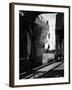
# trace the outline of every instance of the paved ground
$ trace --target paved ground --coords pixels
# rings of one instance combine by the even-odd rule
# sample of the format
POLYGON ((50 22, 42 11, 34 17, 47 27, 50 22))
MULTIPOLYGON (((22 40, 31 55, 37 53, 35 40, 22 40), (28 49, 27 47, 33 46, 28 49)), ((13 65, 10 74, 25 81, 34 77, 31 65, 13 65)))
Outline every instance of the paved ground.
POLYGON ((61 65, 49 72, 42 76, 42 78, 55 78, 60 77, 64 77, 64 63, 61 64, 61 65))
POLYGON ((58 67, 53 70, 64 70, 64 63, 63 63, 58 67))
POLYGON ((55 63, 54 63, 45 67, 38 70, 36 71, 48 71, 54 68, 63 62, 57 62, 55 63))
POLYGON ((35 78, 43 78, 54 77, 58 77, 63 76, 64 66, 63 62, 58 62, 54 63, 50 65, 48 65, 35 71, 35 72, 25 77, 26 78, 32 79, 35 78))

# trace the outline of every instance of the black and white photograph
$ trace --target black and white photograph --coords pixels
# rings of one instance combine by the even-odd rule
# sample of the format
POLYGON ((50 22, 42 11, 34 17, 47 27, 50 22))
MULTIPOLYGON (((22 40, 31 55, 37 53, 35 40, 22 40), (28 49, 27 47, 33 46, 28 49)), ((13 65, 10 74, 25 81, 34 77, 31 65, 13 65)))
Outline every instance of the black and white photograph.
POLYGON ((36 79, 37 78, 41 78, 64 77, 64 13, 60 13, 46 12, 47 13, 43 12, 38 12, 34 11, 36 12, 30 11, 19 11, 19 21, 20 19, 19 24, 19 78, 22 79, 28 79, 32 78, 36 79))
POLYGON ((10 62, 11 71, 10 75, 11 79, 10 82, 13 81, 11 84, 13 84, 13 86, 18 85, 38 85, 48 84, 69 83, 69 78, 70 80, 69 73, 69 66, 70 62, 69 57, 69 33, 70 23, 69 18, 70 20, 69 13, 69 7, 67 6, 55 6, 41 5, 27 4, 23 4, 13 3, 12 2, 11 7, 12 13, 11 11, 12 16, 9 17, 12 17, 11 22, 12 25, 11 26, 13 31, 11 31, 11 38, 12 42, 11 47, 12 52, 11 55, 13 56, 10 62))

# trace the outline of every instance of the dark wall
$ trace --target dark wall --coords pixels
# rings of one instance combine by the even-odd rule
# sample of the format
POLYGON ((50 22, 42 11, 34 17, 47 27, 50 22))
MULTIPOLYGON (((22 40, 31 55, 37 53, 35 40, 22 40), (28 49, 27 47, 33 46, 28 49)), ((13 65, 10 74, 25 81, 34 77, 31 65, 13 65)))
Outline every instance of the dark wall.
POLYGON ((56 52, 62 54, 64 53, 64 13, 58 13, 56 19, 56 52))
MULTIPOLYGON (((37 48, 35 47, 35 42, 37 38, 39 35, 39 28, 37 33, 34 28, 36 28, 34 23, 36 16, 37 18, 37 13, 28 12, 30 13, 22 12, 22 14, 20 10, 19 19, 20 20, 19 23, 20 21, 19 30, 20 28, 19 33, 19 53, 20 51, 19 56, 20 61, 19 65, 19 69, 20 67, 19 72, 21 73, 26 71, 26 72, 32 69, 33 68, 38 66, 42 64, 41 62, 42 60, 42 55, 37 56, 39 57, 35 56, 38 54, 35 54, 39 52, 37 48)), ((36 44, 37 45, 38 45, 38 41, 36 44)))

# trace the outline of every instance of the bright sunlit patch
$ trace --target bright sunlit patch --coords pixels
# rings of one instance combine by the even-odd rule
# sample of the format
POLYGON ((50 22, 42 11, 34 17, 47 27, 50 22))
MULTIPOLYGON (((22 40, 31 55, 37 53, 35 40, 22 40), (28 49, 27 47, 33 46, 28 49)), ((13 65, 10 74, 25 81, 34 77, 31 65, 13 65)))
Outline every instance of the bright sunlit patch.
POLYGON ((44 21, 46 23, 47 20, 49 22, 49 30, 46 38, 45 49, 48 49, 48 46, 49 46, 49 50, 54 50, 55 49, 56 42, 55 42, 55 26, 56 26, 56 13, 52 13, 52 14, 50 13, 49 14, 41 14, 39 16, 40 19, 42 19, 42 21, 44 21), (48 37, 50 32, 50 37, 48 37), (50 45, 50 46, 49 45, 50 45))

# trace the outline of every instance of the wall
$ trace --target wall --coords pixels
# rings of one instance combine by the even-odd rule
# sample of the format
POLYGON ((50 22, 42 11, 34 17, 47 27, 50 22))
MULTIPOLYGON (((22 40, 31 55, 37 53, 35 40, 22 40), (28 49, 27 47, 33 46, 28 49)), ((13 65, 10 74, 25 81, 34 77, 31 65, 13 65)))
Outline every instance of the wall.
MULTIPOLYGON (((22 2, 31 3, 35 3, 50 4, 65 5, 71 5, 71 16, 72 14, 72 0, 0 0, 0 90, 12 90, 12 88, 11 89, 8 85, 10 84, 8 84, 9 78, 9 2, 14 2, 12 1, 17 2, 22 2)), ((72 90, 72 83, 69 85, 58 85, 44 86, 31 87, 17 88, 13 88, 13 89, 14 90, 25 90, 23 89, 28 90, 38 90, 36 89, 43 90, 72 90)), ((72 71, 72 60, 71 62, 71 69, 72 71)), ((72 16, 71 18, 71 24, 72 22, 72 16)), ((71 76, 72 76, 72 72, 71 71, 71 76)), ((72 30, 71 32, 70 34, 72 34, 72 30)), ((71 79, 72 82, 72 77, 71 79)), ((72 25, 71 28, 72 29, 72 25)), ((71 37, 72 39, 72 36, 71 37)))

